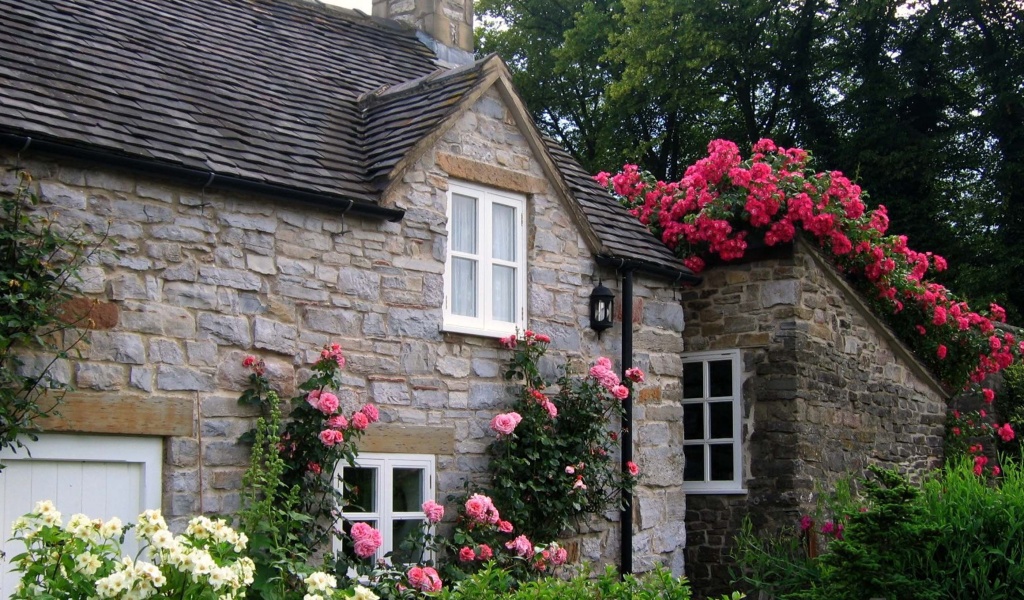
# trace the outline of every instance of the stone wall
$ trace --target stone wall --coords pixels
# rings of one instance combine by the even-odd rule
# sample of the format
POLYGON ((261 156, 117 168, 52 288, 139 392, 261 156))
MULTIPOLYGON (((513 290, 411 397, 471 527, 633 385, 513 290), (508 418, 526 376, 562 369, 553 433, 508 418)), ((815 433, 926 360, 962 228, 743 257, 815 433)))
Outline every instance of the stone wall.
POLYGON ((686 521, 689 534, 686 571, 697 590, 710 595, 729 589, 728 556, 732 538, 747 515, 761 531, 796 526, 800 516, 812 508, 816 492, 845 475, 861 475, 868 464, 877 464, 916 474, 938 465, 942 446, 945 394, 935 381, 863 306, 847 284, 808 247, 799 242, 788 255, 734 265, 717 266, 705 273, 705 284, 682 295, 687 325, 684 337, 688 351, 742 348, 743 360, 744 439, 746 495, 687 495, 686 521))
MULTIPOLYGON (((407 210, 400 224, 348 218, 329 208, 299 206, 264 197, 217 193, 90 164, 36 155, 0 155, 0 186, 13 189, 15 165, 31 170, 47 208, 58 212, 58 221, 109 236, 108 247, 85 271, 80 293, 112 307, 116 316, 106 329, 92 331, 82 359, 60 364, 61 372, 85 395, 126 397, 143 403, 167 398, 190 406, 195 422, 194 435, 165 438, 163 510, 178 523, 190 514, 231 512, 239 508, 239 485, 249 454, 236 438, 251 426, 254 413, 236 403, 247 377, 239 363, 248 352, 265 358, 271 378, 288 396, 324 343, 340 342, 348 359, 341 399, 350 410, 369 400, 380 405, 384 423, 445 430, 454 441, 454 454, 438 456, 438 500, 461 491, 464 478, 486 478, 484 450, 492 438, 487 422, 509 399, 499 371, 507 356, 494 339, 441 333, 448 174, 441 165, 477 161, 498 169, 513 181, 528 181, 529 327, 552 336, 552 356, 588 363, 600 355, 619 358, 619 324, 598 340, 588 326, 586 301, 598 275, 614 290, 614 272, 598 270, 580 232, 496 92, 491 91, 407 171, 383 203, 407 210)), ((682 311, 672 285, 637 276, 635 363, 649 372, 651 381, 638 399, 638 464, 650 474, 638 495, 637 563, 665 562, 682 569, 681 458, 662 444, 679 438, 678 412, 682 311)), ((583 558, 614 561, 618 546, 617 525, 599 521, 581 542, 583 558)), ((556 359, 543 365, 553 377, 556 359)))

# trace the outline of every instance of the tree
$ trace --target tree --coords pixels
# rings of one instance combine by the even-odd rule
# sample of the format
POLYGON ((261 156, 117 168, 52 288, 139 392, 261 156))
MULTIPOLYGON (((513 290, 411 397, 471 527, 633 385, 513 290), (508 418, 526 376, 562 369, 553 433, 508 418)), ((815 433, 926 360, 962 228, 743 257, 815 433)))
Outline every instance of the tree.
POLYGON ((515 82, 546 133, 557 138, 591 171, 618 169, 623 162, 633 162, 661 178, 679 179, 682 167, 704 154, 708 140, 725 137, 748 147, 762 137, 805 148, 854 178, 889 208, 894 230, 906 233, 916 247, 947 255, 951 265, 942 282, 978 300, 1004 302, 1013 320, 1024 317, 1024 279, 1016 275, 1024 265, 1024 20, 1017 0, 509 0, 479 0, 476 5, 486 24, 481 31, 481 51, 497 51, 509 61, 515 82))

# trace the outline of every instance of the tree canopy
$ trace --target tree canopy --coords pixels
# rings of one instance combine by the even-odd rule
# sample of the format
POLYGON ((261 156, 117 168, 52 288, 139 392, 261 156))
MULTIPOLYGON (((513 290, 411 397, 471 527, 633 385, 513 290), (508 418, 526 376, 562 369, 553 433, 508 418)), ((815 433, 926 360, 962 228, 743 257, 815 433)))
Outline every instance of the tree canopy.
POLYGON ((888 206, 893 231, 905 233, 915 247, 945 255, 951 264, 943 283, 979 302, 997 301, 1006 305, 1014 322, 1024 318, 1024 10, 1019 0, 511 0, 478 0, 475 7, 484 25, 477 31, 480 53, 498 52, 509 63, 515 82, 543 130, 557 139, 590 171, 617 170, 625 162, 636 163, 659 178, 680 179, 686 166, 705 153, 709 140, 726 137, 748 147, 763 137, 812 150, 822 165, 845 172, 872 194, 872 201, 888 206))

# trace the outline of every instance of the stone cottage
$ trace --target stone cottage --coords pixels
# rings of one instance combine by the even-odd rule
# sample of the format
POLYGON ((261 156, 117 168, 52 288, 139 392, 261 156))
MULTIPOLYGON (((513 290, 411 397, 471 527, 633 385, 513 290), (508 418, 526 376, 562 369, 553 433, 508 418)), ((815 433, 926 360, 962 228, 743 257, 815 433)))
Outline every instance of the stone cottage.
POLYGON ((174 518, 236 510, 248 449, 236 442, 255 414, 236 403, 246 377, 240 359, 251 352, 264 358, 274 382, 289 391, 325 343, 342 343, 348 360, 343 402, 379 404, 383 422, 362 445, 363 459, 381 474, 400 468, 417 472, 423 494, 441 500, 486 469, 487 423, 508 399, 499 369, 507 357, 496 338, 527 327, 552 336, 552 355, 586 363, 603 355, 648 371, 650 383, 633 398, 629 448, 646 476, 621 521, 599 523, 579 539, 580 557, 644 570, 659 561, 709 587, 724 581, 723 550, 744 514, 766 524, 783 523, 807 507, 816 482, 872 461, 921 469, 938 455, 943 391, 811 248, 796 244, 781 255, 710 270, 703 283, 618 205, 560 147, 540 135, 499 57, 472 56, 472 2, 375 0, 373 16, 299 0, 24 0, 5 3, 0 44, 0 191, 11 192, 22 169, 32 172, 39 195, 59 221, 109 241, 86 270, 78 292, 92 303, 95 319, 81 359, 58 362, 55 373, 76 388, 31 454, 9 457, 0 481, 0 519, 5 525, 45 496, 65 510, 127 517, 155 505, 174 518), (615 326, 600 337, 589 327, 588 298, 601 281, 617 295, 615 326))

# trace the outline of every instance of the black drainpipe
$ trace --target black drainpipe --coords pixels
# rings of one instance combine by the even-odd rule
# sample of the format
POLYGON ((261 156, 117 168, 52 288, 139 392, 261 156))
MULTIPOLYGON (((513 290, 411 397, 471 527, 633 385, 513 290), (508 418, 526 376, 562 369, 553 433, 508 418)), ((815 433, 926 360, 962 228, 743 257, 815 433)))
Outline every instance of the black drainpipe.
POLYGON ((37 150, 44 153, 61 155, 73 158, 97 162, 133 171, 169 178, 207 188, 264 195, 285 200, 334 209, 341 208, 341 212, 369 218, 397 222, 404 218, 405 210, 383 207, 371 202, 361 201, 334 194, 309 192, 294 188, 265 183, 230 175, 223 175, 173 164, 131 157, 106 150, 83 147, 16 134, 0 133, 0 145, 12 148, 20 154, 29 150, 37 150))
MULTIPOLYGON (((623 379, 627 370, 633 367, 633 269, 624 269, 622 273, 622 354, 621 358, 623 379)), ((622 499, 620 544, 620 575, 633 574, 633 498, 631 493, 624 493, 622 499)), ((628 463, 633 460, 633 434, 632 430, 633 412, 633 396, 631 387, 630 392, 623 401, 621 460, 622 473, 628 473, 628 463)))

